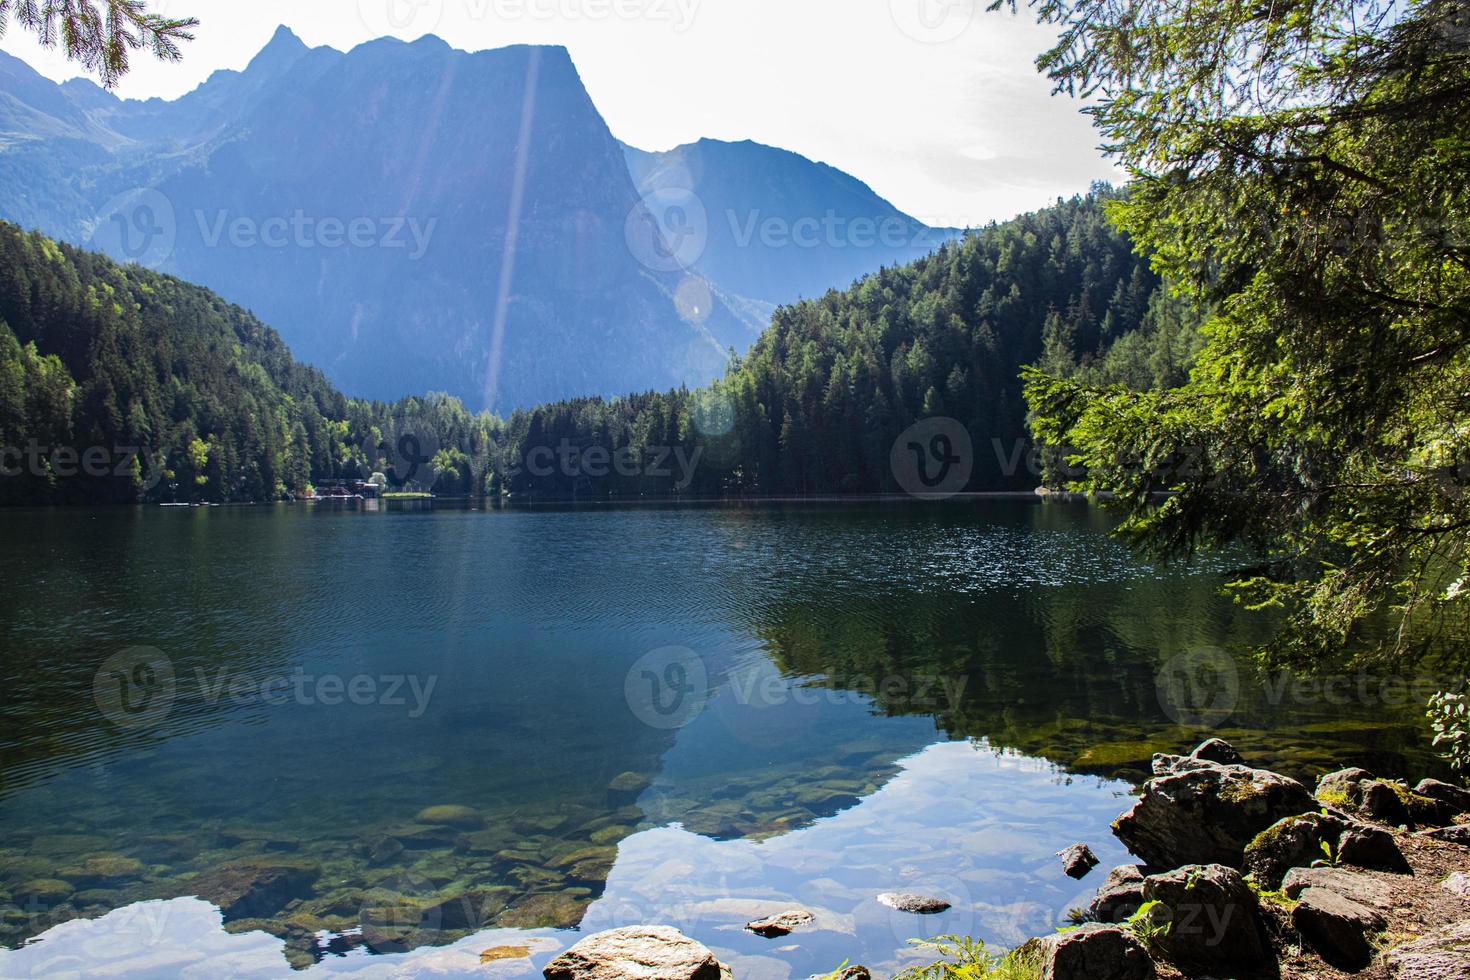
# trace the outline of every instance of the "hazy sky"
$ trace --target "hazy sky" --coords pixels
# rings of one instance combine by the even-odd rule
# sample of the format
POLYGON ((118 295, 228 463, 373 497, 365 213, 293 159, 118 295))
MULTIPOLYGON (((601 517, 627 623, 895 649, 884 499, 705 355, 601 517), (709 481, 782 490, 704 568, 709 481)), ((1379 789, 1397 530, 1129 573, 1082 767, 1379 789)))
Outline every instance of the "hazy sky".
MULTIPOLYGON (((408 38, 434 32, 456 47, 474 51, 518 42, 566 44, 593 99, 617 137, 645 149, 664 149, 705 136, 730 140, 751 139, 793 150, 853 174, 904 210, 935 225, 975 224, 1029 210, 1117 175, 1096 149, 1098 140, 1074 100, 1054 96, 1031 62, 1053 37, 1026 17, 985 13, 983 0, 300 0, 162 0, 149 6, 167 15, 199 17, 201 24, 180 65, 160 64, 140 53, 117 92, 124 97, 178 97, 218 68, 242 68, 283 23, 311 44, 345 49, 386 33, 408 38)), ((13 24, 0 46, 57 80, 82 73, 56 53, 45 51, 13 24)))

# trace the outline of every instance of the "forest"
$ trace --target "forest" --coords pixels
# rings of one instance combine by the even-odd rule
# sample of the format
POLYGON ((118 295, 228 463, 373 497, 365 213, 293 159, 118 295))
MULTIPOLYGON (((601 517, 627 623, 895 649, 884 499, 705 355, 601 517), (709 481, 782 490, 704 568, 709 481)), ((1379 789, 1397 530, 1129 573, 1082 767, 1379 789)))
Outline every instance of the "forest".
POLYGON ((206 289, 0 224, 0 447, 4 447, 0 502, 259 501, 308 494, 315 483, 373 477, 442 494, 550 500, 651 495, 745 496, 896 492, 888 455, 897 435, 920 418, 946 415, 971 434, 975 458, 968 490, 1026 489, 1037 485, 1020 374, 1027 364, 1067 377, 1147 388, 1181 384, 1200 344, 1197 312, 1168 291, 1104 210, 1119 192, 1099 185, 1088 194, 979 230, 912 264, 882 270, 841 291, 780 308, 754 347, 709 388, 570 400, 514 412, 506 419, 468 412, 456 398, 429 393, 389 404, 346 398, 318 370, 296 362, 272 328, 206 289))

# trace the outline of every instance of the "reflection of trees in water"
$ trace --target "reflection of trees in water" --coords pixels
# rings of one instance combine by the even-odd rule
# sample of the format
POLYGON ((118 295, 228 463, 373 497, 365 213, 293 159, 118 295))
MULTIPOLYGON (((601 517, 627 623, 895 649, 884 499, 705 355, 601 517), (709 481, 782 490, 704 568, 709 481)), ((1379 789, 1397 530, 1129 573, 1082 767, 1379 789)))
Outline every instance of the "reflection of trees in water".
POLYGON ((970 597, 916 588, 879 595, 790 595, 786 602, 767 607, 757 630, 786 674, 823 677, 820 683, 870 694, 877 710, 889 715, 928 714, 949 735, 978 738, 1050 760, 1070 770, 1144 778, 1152 752, 1179 752, 1213 733, 1232 739, 1254 760, 1306 776, 1352 762, 1389 771, 1437 772, 1424 735, 1422 716, 1412 703, 1395 710, 1376 703, 1300 703, 1277 675, 1258 676, 1247 652, 1268 636, 1270 621, 1221 597, 1216 576, 1181 574, 1131 582, 995 590, 970 597), (1193 671, 1162 694, 1159 685, 1185 668, 1193 671))

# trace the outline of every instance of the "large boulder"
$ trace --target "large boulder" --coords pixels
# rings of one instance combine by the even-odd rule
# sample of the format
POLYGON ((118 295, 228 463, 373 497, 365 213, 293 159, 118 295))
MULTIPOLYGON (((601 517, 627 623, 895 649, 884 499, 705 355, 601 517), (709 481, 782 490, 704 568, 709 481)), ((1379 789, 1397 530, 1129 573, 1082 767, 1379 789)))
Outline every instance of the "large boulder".
POLYGON ((1113 823, 1114 832, 1130 851, 1151 867, 1173 868, 1188 864, 1223 864, 1239 868, 1246 846, 1261 832, 1281 819, 1315 810, 1318 805, 1308 790, 1295 780, 1272 772, 1235 765, 1211 765, 1149 780, 1132 808, 1113 823))
POLYGON ((671 927, 655 925, 639 925, 607 930, 584 938, 550 961, 542 971, 547 980, 720 980, 723 967, 708 948, 671 927))
POLYGON ((1439 825, 1450 823, 1455 815, 1462 811, 1454 793, 1457 787, 1431 780, 1421 782, 1421 786, 1428 784, 1431 789, 1440 789, 1446 798, 1411 790, 1401 782, 1380 779, 1360 768, 1349 768, 1326 774, 1319 779, 1316 791, 1317 798, 1330 806, 1355 808, 1371 819, 1394 826, 1439 825))
POLYGON ((1088 909, 1089 917, 1096 922, 1107 923, 1120 923, 1136 912, 1143 902, 1143 869, 1137 865, 1121 865, 1109 871, 1088 909))
POLYGON ((1418 836, 1442 842, 1464 846, 1470 846, 1470 825, 1457 824, 1418 832, 1418 836))
POLYGON ((1261 919, 1257 898, 1238 871, 1220 864, 1188 866, 1144 879, 1143 895, 1145 902, 1158 902, 1168 913, 1159 913, 1154 921, 1166 921, 1169 927, 1157 939, 1158 947, 1178 964, 1212 971, 1259 965, 1271 957, 1270 945, 1261 919))
POLYGON ((1292 924, 1328 964, 1350 971, 1360 970, 1370 962, 1373 950, 1369 936, 1386 928, 1387 920, 1378 911, 1325 888, 1310 887, 1302 891, 1292 913, 1292 924))
POLYGON ((1394 826, 1408 825, 1411 821, 1408 807, 1392 785, 1387 782, 1377 779, 1364 781, 1360 786, 1359 806, 1365 815, 1373 819, 1394 826))
POLYGON ((1412 870, 1392 834, 1381 828, 1359 823, 1350 823, 1340 837, 1337 850, 1337 858, 1341 863, 1357 867, 1388 871, 1401 874, 1411 874, 1412 870))
POLYGON ((1278 887, 1291 868, 1304 867, 1325 859, 1357 867, 1409 874, 1410 868, 1392 835, 1383 829, 1346 817, 1323 813, 1306 813, 1279 821, 1258 835, 1246 847, 1241 868, 1260 885, 1272 889, 1278 887))
POLYGON ((1361 786, 1363 782, 1374 779, 1373 774, 1360 768, 1350 767, 1325 774, 1318 779, 1315 796, 1321 801, 1335 807, 1357 806, 1361 798, 1361 786))
POLYGON ((1441 802, 1452 808, 1455 813, 1470 813, 1470 790, 1435 779, 1423 779, 1413 788, 1416 794, 1441 802))
POLYGON ((1420 938, 1391 950, 1382 959, 1388 976, 1397 980, 1470 980, 1470 920, 1462 920, 1429 933, 1420 938))
POLYGON ((1187 756, 1156 753, 1152 756, 1151 767, 1154 776, 1162 776, 1220 765, 1245 765, 1244 760, 1235 748, 1223 739, 1211 738, 1200 744, 1187 756))
POLYGON ((1332 854, 1336 854, 1338 843, 1346 824, 1341 820, 1321 813, 1305 813, 1282 819, 1261 832, 1246 846, 1241 867, 1257 884, 1268 889, 1277 889, 1286 875, 1292 868, 1309 866, 1326 855, 1322 845, 1326 843, 1332 854))
POLYGON ((1039 958, 1043 980, 1152 980, 1156 974, 1154 964, 1139 940, 1130 932, 1117 926, 1089 924, 1067 932, 1046 937, 1038 941, 1032 949, 1039 958))
POLYGON ((1380 878, 1339 868, 1293 868, 1285 877, 1281 889, 1289 898, 1296 899, 1308 888, 1318 888, 1335 892, 1356 902, 1382 911, 1392 908, 1398 898, 1392 885, 1380 878))
POLYGON ((1225 765, 1244 765, 1245 761, 1238 751, 1228 742, 1219 738, 1210 738, 1198 745, 1191 753, 1189 758, 1193 760, 1210 762, 1225 765))

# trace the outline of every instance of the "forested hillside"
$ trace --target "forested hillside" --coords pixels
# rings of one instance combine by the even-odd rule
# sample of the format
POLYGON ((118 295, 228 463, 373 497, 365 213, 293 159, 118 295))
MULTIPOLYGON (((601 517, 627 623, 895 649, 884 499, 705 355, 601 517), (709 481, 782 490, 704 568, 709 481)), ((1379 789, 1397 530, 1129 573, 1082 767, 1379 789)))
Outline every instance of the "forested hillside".
POLYGON ((348 402, 315 370, 296 363, 277 334, 245 311, 196 286, 63 245, 0 222, 0 444, 8 452, 0 492, 4 500, 127 501, 144 494, 167 499, 176 483, 184 498, 259 499, 306 486, 312 473, 328 471, 343 434, 348 402))
POLYGON ((1179 383, 1196 346, 1195 319, 1159 288, 1159 280, 1102 213, 1112 191, 1102 190, 973 233, 912 264, 882 270, 844 291, 781 308, 752 351, 709 388, 559 402, 499 418, 470 412, 448 395, 413 396, 390 405, 344 398, 316 369, 297 363, 273 329, 208 290, 0 224, 0 446, 6 450, 0 499, 8 502, 247 501, 301 493, 321 480, 364 478, 375 472, 443 493, 543 498, 619 496, 886 492, 898 489, 888 460, 895 438, 918 419, 945 415, 965 426, 974 449, 971 491, 1034 487, 1019 371, 1038 361, 1053 372, 1144 387, 1179 383))
MULTIPOLYGON (((1103 204, 1117 193, 1099 187, 1089 194, 970 234, 918 262, 872 274, 850 289, 778 309, 772 323, 746 357, 736 361, 724 379, 703 390, 609 401, 585 400, 554 404, 511 416, 507 434, 513 461, 537 445, 594 447, 597 458, 628 445, 682 446, 687 459, 702 450, 687 490, 697 493, 788 494, 897 490, 888 459, 895 438, 918 419, 939 415, 956 418, 971 436, 975 457, 969 490, 1028 488, 1038 483, 1035 467, 1026 465, 1027 427, 1019 377, 1020 367, 1037 362, 1064 374, 1149 387, 1181 382, 1197 345, 1197 316, 1161 289, 1157 276, 1106 218, 1103 204)), ((645 491, 650 478, 590 475, 587 467, 562 467, 546 476, 524 469, 503 484, 514 492, 558 494, 645 491)))

